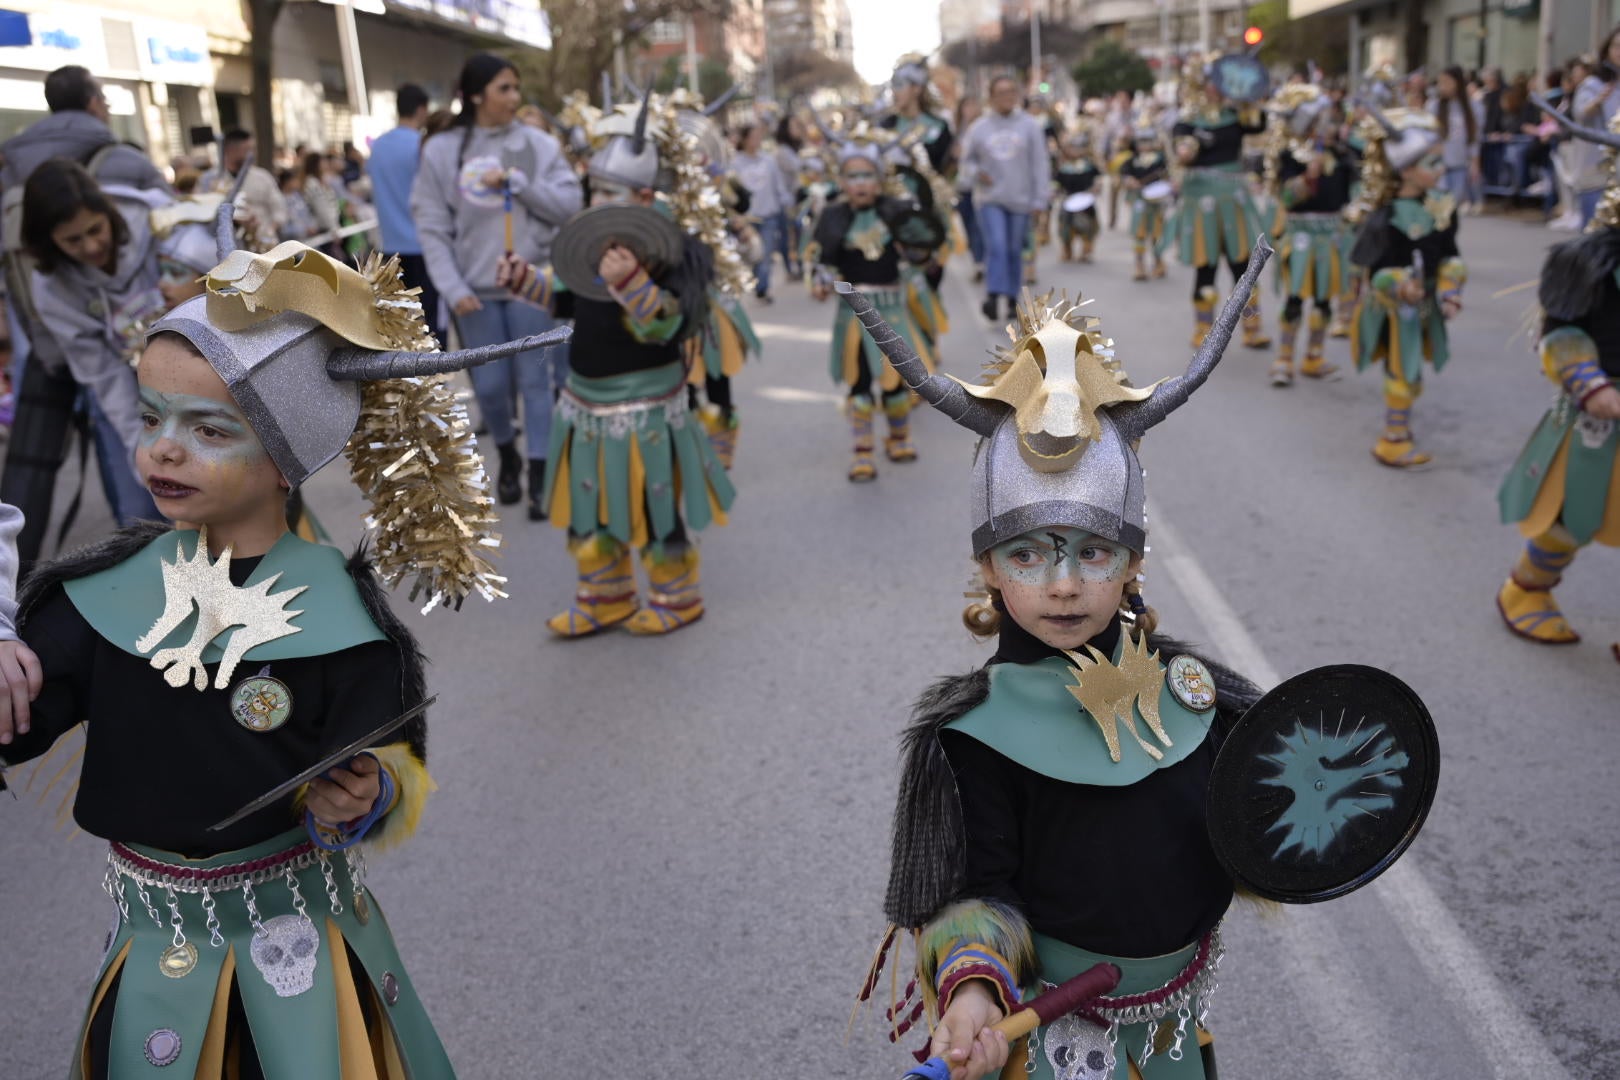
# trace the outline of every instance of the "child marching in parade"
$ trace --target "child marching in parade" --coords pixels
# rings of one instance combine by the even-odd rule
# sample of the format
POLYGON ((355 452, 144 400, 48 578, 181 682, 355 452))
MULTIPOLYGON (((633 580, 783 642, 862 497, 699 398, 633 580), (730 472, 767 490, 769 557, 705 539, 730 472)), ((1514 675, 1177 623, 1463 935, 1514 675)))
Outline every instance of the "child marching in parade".
POLYGON ((519 297, 575 320, 568 379, 556 405, 543 497, 553 525, 565 529, 579 569, 575 603, 546 623, 553 633, 566 639, 587 636, 620 624, 637 635, 666 635, 703 616, 699 556, 695 535, 712 522, 723 524, 736 492, 691 408, 687 387, 695 340, 707 325, 715 256, 709 247, 674 219, 705 203, 719 212, 721 200, 686 144, 672 111, 653 118, 649 94, 632 120, 622 113, 604 115, 596 134, 601 140, 587 167, 591 204, 558 232, 552 267, 538 267, 511 256, 503 260, 496 278, 519 297), (646 606, 638 602, 631 552, 639 552, 649 582, 646 606))
MULTIPOLYGON (((1241 274, 1246 252, 1265 227, 1250 194, 1243 166, 1243 138, 1265 130, 1259 106, 1269 90, 1269 77, 1257 60, 1244 54, 1217 57, 1206 70, 1195 60, 1185 64, 1178 121, 1171 132, 1176 160, 1184 169, 1180 184, 1180 202, 1167 236, 1175 238, 1181 263, 1195 268, 1193 303, 1195 314, 1194 347, 1200 344, 1212 324, 1218 300, 1217 269, 1224 259, 1235 279, 1241 274)), ((1258 294, 1251 294, 1243 318, 1243 345, 1258 349, 1270 346, 1270 338, 1264 334, 1258 294)))
POLYGON ((567 339, 567 330, 462 353, 439 353, 394 259, 355 270, 293 241, 262 255, 235 251, 207 275, 205 292, 150 325, 138 372, 142 425, 135 463, 162 513, 178 526, 139 525, 36 571, 17 598, 21 642, 7 642, 1 671, 27 670, 32 707, 0 717, 0 764, 34 760, 76 726, 84 725, 82 771, 73 813, 81 829, 112 842, 103 886, 118 911, 67 1073, 72 1078, 133 1078, 166 1068, 202 1080, 449 1077, 453 1072, 364 878, 359 840, 397 842, 412 834, 433 784, 425 769, 424 660, 378 584, 409 579, 431 607, 504 594, 485 556, 495 544, 493 502, 468 418, 444 374, 567 339), (285 520, 288 493, 347 448, 352 474, 373 501, 376 563, 292 536, 285 520), (309 765, 317 778, 292 784, 309 765))
POLYGON ((1415 448, 1410 422, 1412 406, 1421 393, 1424 360, 1438 373, 1450 359, 1446 322, 1461 312, 1461 293, 1467 274, 1456 244, 1456 199, 1435 187, 1444 176, 1438 127, 1429 113, 1409 109, 1379 110, 1374 106, 1362 171, 1363 197, 1371 209, 1361 225, 1351 257, 1356 270, 1367 278, 1352 326, 1351 346, 1358 372, 1376 361, 1384 367, 1385 427, 1372 452, 1378 462, 1397 469, 1427 464, 1432 456, 1415 448))
MULTIPOLYGON (((942 233, 936 220, 909 200, 883 193, 887 170, 883 148, 869 140, 836 140, 837 168, 842 197, 826 206, 816 222, 804 261, 812 270, 812 296, 820 302, 829 298, 834 279, 859 283, 892 326, 932 368, 934 361, 932 341, 921 321, 915 299, 933 295, 917 266, 907 257, 905 247, 927 253, 938 247, 942 233)), ((918 456, 909 434, 912 397, 877 345, 846 307, 840 305, 834 317, 831 353, 832 380, 849 389, 846 409, 855 443, 848 478, 856 483, 876 479, 874 423, 878 397, 889 429, 884 448, 890 462, 910 462, 918 456)))
MULTIPOLYGON (((1526 539, 1525 548, 1497 595, 1497 609, 1512 632, 1547 645, 1579 642, 1551 592, 1580 549, 1593 542, 1620 547, 1620 297, 1620 175, 1612 179, 1584 236, 1558 245, 1549 252, 1541 274, 1540 302, 1544 312, 1539 347, 1543 370, 1560 392, 1500 489, 1499 499, 1503 522, 1516 522, 1526 539)), ((1620 162, 1620 122, 1612 121, 1607 132, 1569 125, 1559 112, 1548 110, 1577 137, 1607 146, 1611 170, 1620 162)))
POLYGON ((1092 133, 1088 120, 1082 118, 1073 129, 1064 135, 1053 176, 1060 200, 1058 231, 1062 262, 1073 262, 1077 258, 1074 249, 1076 239, 1080 241, 1079 262, 1092 263, 1094 245, 1099 226, 1096 205, 1096 186, 1101 173, 1096 161, 1092 133))
POLYGON ((1156 631, 1157 615, 1142 601, 1141 570, 1147 540, 1144 484, 1135 449, 1141 436, 1186 402, 1218 362, 1269 252, 1261 245, 1185 374, 1139 390, 1131 386, 1093 316, 1048 296, 1021 309, 1012 347, 997 354, 981 387, 929 374, 856 290, 839 286, 904 378, 925 400, 982 438, 973 460, 971 549, 990 598, 963 614, 971 631, 1000 639, 995 656, 981 670, 940 680, 923 695, 906 736, 885 909, 891 924, 862 988, 863 1001, 874 993, 903 933, 909 933, 918 967, 887 1011, 893 1040, 928 1018, 930 1059, 908 1076, 1062 1080, 1214 1080, 1214 1052, 1205 1021, 1222 953, 1219 928, 1237 887, 1273 899, 1305 902, 1333 897, 1370 880, 1411 842, 1432 798, 1439 760, 1432 722, 1409 688, 1373 668, 1330 667, 1297 676, 1262 699, 1254 685, 1156 631), (1027 1040, 1010 1040, 996 1024, 1051 985, 1101 976, 1104 990, 1050 1018, 1027 1040), (1374 696, 1384 702, 1373 728, 1319 728, 1317 709, 1370 711, 1374 696))
POLYGON ((1304 302, 1311 302, 1305 355, 1299 373, 1314 380, 1332 376, 1338 368, 1323 358, 1334 301, 1343 294, 1350 275, 1344 255, 1344 208, 1348 205, 1354 171, 1337 142, 1337 131, 1327 123, 1333 102, 1319 87, 1312 84, 1292 84, 1279 89, 1268 109, 1273 117, 1267 156, 1268 181, 1275 189, 1283 223, 1278 232, 1278 283, 1287 298, 1279 325, 1279 344, 1270 375, 1272 386, 1289 387, 1294 379, 1294 357, 1304 302))
POLYGON ((1121 184, 1131 199, 1131 228, 1134 258, 1133 282, 1148 279, 1147 257, 1150 250, 1153 260, 1152 277, 1163 278, 1166 272, 1162 249, 1164 245, 1166 210, 1171 193, 1168 162, 1160 132, 1151 122, 1138 122, 1133 133, 1133 153, 1120 167, 1121 184))

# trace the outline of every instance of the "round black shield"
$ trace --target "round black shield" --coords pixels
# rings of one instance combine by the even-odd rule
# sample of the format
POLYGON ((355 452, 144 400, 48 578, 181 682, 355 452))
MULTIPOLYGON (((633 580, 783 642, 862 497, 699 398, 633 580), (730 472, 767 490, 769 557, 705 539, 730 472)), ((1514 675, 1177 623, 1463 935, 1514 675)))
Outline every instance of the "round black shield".
POLYGON ((934 213, 920 208, 911 208, 901 213, 890 223, 891 229, 897 243, 908 252, 908 258, 913 252, 917 257, 912 261, 925 261, 945 243, 947 235, 943 224, 934 213))
POLYGON ((1270 75, 1264 65, 1254 56, 1239 53, 1220 56, 1212 63, 1208 79, 1224 98, 1232 102, 1252 104, 1265 100, 1270 94, 1270 75))
POLYGON ((595 300, 611 300, 611 294, 597 274, 603 252, 614 242, 630 248, 653 276, 680 263, 684 241, 679 225, 650 207, 622 204, 603 204, 583 210, 568 221, 558 232, 552 246, 552 264, 557 275, 575 295, 595 300))
POLYGON ((1418 834, 1434 797, 1439 773, 1439 746, 1433 722, 1423 702, 1401 680, 1377 668, 1339 664, 1314 670, 1286 680, 1249 709, 1224 741, 1211 775, 1207 801, 1208 826, 1214 853, 1236 882, 1261 896, 1288 903, 1310 903, 1335 898, 1369 883, 1396 861, 1418 834))

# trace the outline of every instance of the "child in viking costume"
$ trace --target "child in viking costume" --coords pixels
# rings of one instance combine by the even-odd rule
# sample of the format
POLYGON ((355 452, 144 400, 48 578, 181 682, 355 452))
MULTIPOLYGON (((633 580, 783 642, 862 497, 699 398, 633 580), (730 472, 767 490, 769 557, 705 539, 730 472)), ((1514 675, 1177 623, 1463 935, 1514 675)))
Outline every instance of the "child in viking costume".
POLYGON ((1424 360, 1438 373, 1450 359, 1446 322, 1460 312, 1466 268, 1458 253, 1455 197, 1435 187, 1444 175, 1438 128, 1430 113, 1406 109, 1370 109, 1373 119, 1363 166, 1363 197, 1372 208, 1360 227, 1351 260, 1366 282, 1353 322, 1351 344, 1358 372, 1377 362, 1384 368, 1385 427, 1372 452, 1376 460, 1395 469, 1425 465, 1432 456, 1415 448, 1410 423, 1411 408, 1421 392, 1424 360))
MULTIPOLYGON (((931 211, 952 205, 953 193, 946 175, 950 167, 955 139, 949 121, 939 114, 939 102, 931 87, 926 59, 919 54, 909 54, 899 59, 890 81, 893 109, 879 121, 879 128, 895 134, 912 160, 902 163, 910 167, 907 183, 919 205, 931 211)), ((924 275, 933 294, 928 306, 938 310, 937 320, 943 321, 943 307, 939 295, 948 257, 949 225, 947 221, 937 257, 923 267, 924 275)), ((946 330, 942 324, 926 330, 934 341, 946 330)))
POLYGON ((1278 350, 1271 367, 1271 384, 1282 388, 1293 384, 1294 356, 1304 303, 1310 301, 1306 348, 1299 374, 1319 380, 1335 373, 1338 367, 1325 361, 1324 352, 1334 301, 1343 294, 1349 274, 1345 259, 1343 211, 1350 201, 1350 188, 1355 171, 1337 141, 1337 131, 1327 123, 1333 102, 1314 84, 1292 84, 1279 89, 1268 109, 1272 116, 1266 162, 1268 183, 1276 195, 1279 210, 1277 282, 1286 299, 1279 326, 1278 350))
POLYGON ((559 638, 580 638, 621 624, 632 633, 651 636, 673 632, 701 618, 700 559, 694 536, 712 522, 723 524, 736 493, 701 426, 692 415, 687 387, 694 339, 707 324, 714 269, 712 250, 673 219, 685 204, 679 192, 667 203, 655 193, 675 189, 688 177, 672 175, 660 145, 681 135, 672 115, 653 116, 650 94, 631 120, 624 112, 606 117, 597 133, 606 133, 587 167, 591 204, 558 233, 552 266, 540 268, 511 257, 502 262, 497 278, 519 297, 575 320, 568 379, 557 403, 544 495, 552 524, 566 530, 579 569, 575 603, 546 623, 559 638), (639 604, 631 556, 638 551, 649 581, 647 604, 639 604))
MULTIPOLYGON (((935 358, 930 338, 917 318, 917 270, 902 251, 902 235, 916 228, 915 203, 883 193, 885 170, 883 149, 871 141, 836 142, 841 198, 826 205, 817 221, 804 263, 812 268, 812 297, 825 302, 835 279, 858 283, 894 330, 932 367, 935 358)), ((876 479, 874 418, 879 395, 888 427, 884 450, 890 462, 910 462, 918 455, 908 433, 912 397, 878 346, 846 307, 840 304, 834 317, 830 371, 834 382, 849 388, 846 409, 855 442, 848 478, 856 483, 876 479)))
MULTIPOLYGON (((1551 591, 1581 548, 1592 542, 1620 547, 1620 287, 1620 176, 1613 177, 1585 234, 1551 249, 1541 274, 1540 302, 1544 312, 1539 350, 1544 371, 1560 392, 1500 489, 1499 498, 1503 522, 1516 522, 1527 540, 1523 551, 1497 596, 1498 611, 1512 632, 1544 644, 1568 644, 1581 640, 1565 619, 1551 591)), ((1607 146, 1611 170, 1620 162, 1620 121, 1612 121, 1607 132, 1569 125, 1575 136, 1607 146)))
POLYGON ((1146 281, 1149 275, 1146 260, 1151 249, 1153 260, 1152 277, 1163 278, 1166 272, 1162 250, 1165 233, 1166 208, 1170 194, 1169 163, 1159 130, 1149 121, 1137 125, 1133 134, 1133 151, 1121 165, 1119 171, 1121 185, 1131 198, 1131 229, 1134 258, 1133 281, 1146 281))
MULTIPOLYGON (((1194 348, 1201 342, 1212 324, 1218 298, 1216 283, 1218 266, 1224 260, 1235 278, 1240 275, 1246 255, 1256 236, 1264 233, 1264 225, 1250 193, 1243 165, 1243 138, 1265 130, 1259 104, 1269 90, 1269 79, 1259 61, 1243 54, 1217 57, 1206 71, 1196 61, 1185 64, 1178 121, 1172 130, 1174 155, 1182 170, 1179 206, 1166 236, 1175 240, 1181 262, 1195 268, 1193 303, 1195 313, 1194 348)), ((1264 334, 1258 294, 1251 294, 1243 319, 1243 344, 1254 349, 1269 347, 1270 338, 1264 334)))
POLYGON ((1094 245, 1099 226, 1096 204, 1096 189, 1101 173, 1095 157, 1092 132, 1088 123, 1084 120, 1063 137, 1053 175, 1059 201, 1058 233, 1062 262, 1074 262, 1076 257, 1074 249, 1076 240, 1080 243, 1079 262, 1092 263, 1094 245))
POLYGON ((363 877, 362 847, 401 841, 413 832, 433 784, 425 769, 424 663, 408 631, 391 612, 382 587, 408 577, 429 607, 502 594, 486 555, 498 543, 484 469, 468 418, 443 373, 567 339, 567 330, 463 353, 439 353, 395 259, 357 271, 293 241, 262 255, 236 251, 208 273, 205 293, 150 324, 139 370, 142 423, 136 468, 175 529, 143 524, 36 571, 17 598, 21 641, 0 645, 31 674, 32 707, 0 723, 0 765, 30 761, 82 724, 82 772, 73 807, 79 828, 111 841, 104 884, 117 915, 72 1058, 69 1077, 123 1080, 173 1066, 175 1075, 200 1078, 449 1077, 453 1072, 363 877), (372 498, 375 561, 301 540, 286 530, 286 495, 347 448, 352 475, 372 498), (287 782, 311 765, 324 771, 300 789, 287 782))
MULTIPOLYGON (((1252 807, 1254 785, 1289 788, 1302 804, 1387 766, 1357 759, 1354 779, 1308 772, 1322 753, 1372 742, 1378 731, 1318 729, 1314 707, 1304 754, 1273 744, 1275 731, 1297 732, 1302 719, 1295 688, 1339 677, 1343 666, 1297 676, 1264 701, 1251 683, 1155 631, 1157 615, 1142 602, 1140 573, 1147 539, 1138 439, 1187 400, 1217 364, 1269 252, 1260 246, 1185 374, 1149 388, 1132 388, 1093 316, 1049 296, 1022 308, 1011 348, 998 354, 982 387, 930 375, 854 290, 847 297, 907 382, 934 406, 981 437, 973 463, 971 548, 990 597, 963 616, 975 634, 1000 637, 996 656, 980 671, 941 680, 925 693, 905 737, 886 909, 891 925, 862 989, 863 1000, 888 981, 898 997, 887 1012, 895 1039, 927 1017, 933 1058, 911 1076, 1060 1080, 1214 1080, 1213 1049, 1204 1021, 1221 956, 1220 926, 1238 883, 1263 895, 1284 898, 1228 841, 1268 843, 1290 867, 1337 864, 1332 874, 1308 886, 1316 900, 1369 880, 1328 830, 1347 828, 1329 813, 1296 862, 1269 826, 1243 810, 1228 822, 1220 806, 1252 807), (1047 986, 1112 968, 1118 986, 1074 1015, 1047 1018, 1029 1042, 1013 1046, 991 1026, 1047 986), (891 950, 907 930, 917 955, 916 979, 901 995, 899 971, 881 975, 891 950), (1215 754, 1242 765, 1222 779, 1215 754)), ((1420 704, 1407 712, 1429 776, 1437 742, 1420 704)), ((1432 790, 1408 783, 1404 759, 1393 782, 1420 823, 1432 790)))

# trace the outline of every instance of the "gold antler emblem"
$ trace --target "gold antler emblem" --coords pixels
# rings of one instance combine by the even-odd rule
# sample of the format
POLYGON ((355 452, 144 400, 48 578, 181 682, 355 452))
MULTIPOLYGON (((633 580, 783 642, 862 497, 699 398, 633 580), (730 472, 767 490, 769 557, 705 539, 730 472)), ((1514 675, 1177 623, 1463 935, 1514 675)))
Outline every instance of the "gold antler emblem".
POLYGON ((1073 664, 1077 684, 1067 688, 1100 728, 1112 761, 1121 761, 1121 746, 1118 729, 1122 723, 1144 752, 1157 761, 1165 756, 1160 748, 1142 737, 1136 728, 1133 707, 1140 712, 1150 731, 1165 748, 1173 746, 1159 716, 1158 701, 1163 676, 1156 651, 1150 653, 1144 635, 1133 640, 1128 631, 1118 667, 1093 646, 1087 646, 1090 657, 1066 649, 1065 654, 1073 664))

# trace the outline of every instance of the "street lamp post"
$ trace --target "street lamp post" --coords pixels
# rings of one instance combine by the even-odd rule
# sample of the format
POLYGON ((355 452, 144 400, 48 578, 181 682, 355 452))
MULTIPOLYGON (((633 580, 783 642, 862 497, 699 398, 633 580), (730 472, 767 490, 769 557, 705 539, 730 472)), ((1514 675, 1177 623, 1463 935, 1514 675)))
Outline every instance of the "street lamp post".
POLYGON ((1040 19, 1036 0, 1030 0, 1029 8, 1030 20, 1030 49, 1031 57, 1030 80, 1030 90, 1032 94, 1037 91, 1040 81, 1041 59, 1040 19))

